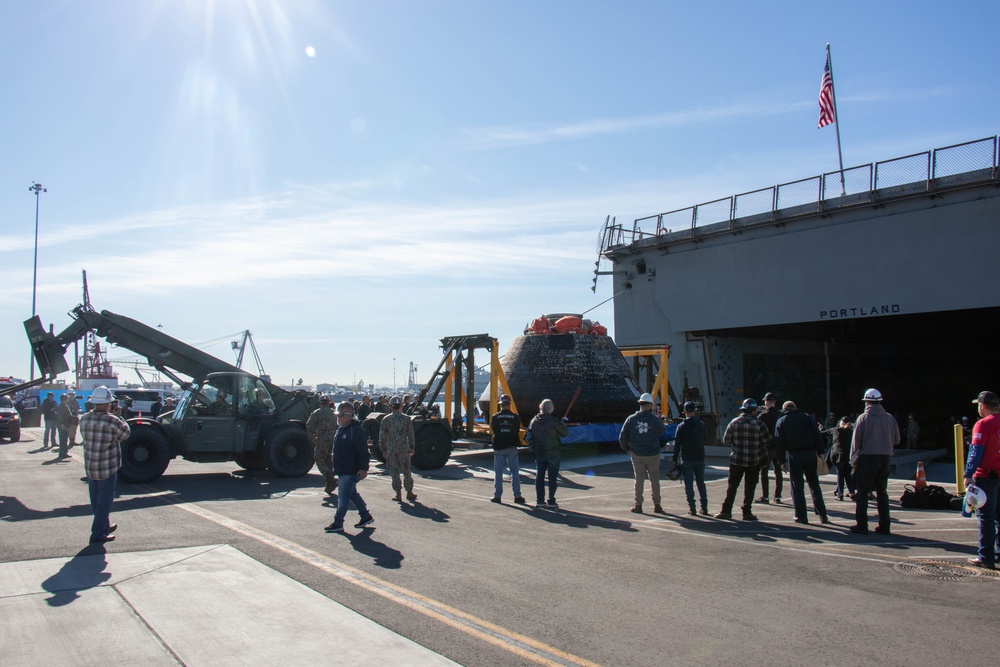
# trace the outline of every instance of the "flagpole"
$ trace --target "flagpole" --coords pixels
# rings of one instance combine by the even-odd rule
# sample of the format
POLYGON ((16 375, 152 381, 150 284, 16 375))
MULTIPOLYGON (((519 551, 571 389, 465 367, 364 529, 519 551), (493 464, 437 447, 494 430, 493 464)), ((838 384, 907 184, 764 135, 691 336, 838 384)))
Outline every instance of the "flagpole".
POLYGON ((834 110, 834 120, 837 140, 838 154, 840 169, 840 177, 842 188, 842 196, 846 196, 846 190, 841 146, 841 142, 839 130, 839 112, 837 108, 836 97, 836 91, 831 53, 829 42, 826 46, 827 58, 830 69, 832 98, 834 110))

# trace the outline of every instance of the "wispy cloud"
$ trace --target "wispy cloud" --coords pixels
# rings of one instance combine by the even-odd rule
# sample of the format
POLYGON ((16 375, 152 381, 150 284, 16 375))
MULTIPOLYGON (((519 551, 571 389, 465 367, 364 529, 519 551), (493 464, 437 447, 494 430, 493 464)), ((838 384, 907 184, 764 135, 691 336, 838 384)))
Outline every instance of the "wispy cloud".
MULTIPOLYGON (((770 98, 736 101, 709 107, 635 116, 587 119, 558 125, 544 125, 494 126, 478 128, 462 128, 459 132, 461 146, 468 150, 478 150, 525 146, 585 138, 597 135, 616 134, 659 128, 682 127, 737 118, 756 118, 796 112, 817 106, 816 99, 794 100, 783 100, 777 95, 770 98)), ((898 91, 884 90, 861 92, 843 96, 837 102, 854 104, 914 101, 946 96, 954 92, 946 87, 898 91)))
POLYGON ((741 101, 714 107, 618 118, 597 118, 559 125, 498 126, 479 128, 463 128, 460 132, 462 144, 466 149, 487 149, 530 145, 582 138, 603 134, 614 134, 654 128, 686 126, 738 117, 755 117, 793 112, 811 104, 806 102, 781 102, 767 101, 757 102, 741 101))
MULTIPOLYGON (((589 257, 603 205, 594 200, 534 199, 478 204, 462 202, 433 206, 330 202, 346 190, 336 187, 329 190, 290 190, 268 198, 258 198, 154 212, 139 216, 102 221, 82 227, 53 230, 44 240, 46 264, 40 272, 39 293, 79 293, 80 266, 87 269, 91 288, 134 296, 159 292, 168 284, 172 293, 210 289, 221 294, 234 291, 273 296, 281 286, 305 281, 368 280, 383 284, 418 280, 423 284, 465 284, 470 275, 504 276, 512 280, 537 270, 566 270, 580 261, 581 253, 589 257)), ((0 269, 0 302, 22 302, 29 287, 20 271, 0 269)), ((25 236, 4 249, 30 248, 32 238, 25 236)))

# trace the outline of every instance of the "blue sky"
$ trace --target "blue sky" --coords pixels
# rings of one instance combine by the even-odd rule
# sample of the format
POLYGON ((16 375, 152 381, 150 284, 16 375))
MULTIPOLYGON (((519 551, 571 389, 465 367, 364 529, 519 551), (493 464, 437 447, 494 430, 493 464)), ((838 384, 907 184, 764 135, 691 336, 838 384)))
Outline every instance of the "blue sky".
MULTIPOLYGON (((609 279, 590 292, 598 231, 607 214, 625 221, 837 169, 835 128, 817 129, 817 97, 827 41, 832 44, 845 167, 995 135, 1000 131, 995 34, 1000 4, 993 2, 845 2, 823 5, 795 2, 388 1, 299 3, 292 0, 56 1, 30 5, 0 0, 0 70, 3 87, 0 141, 0 375, 28 376, 28 349, 21 322, 30 315, 35 199, 27 187, 35 180, 49 189, 41 195, 37 311, 60 330, 81 298, 80 271, 86 268, 93 304, 156 326, 185 342, 198 343, 250 328, 267 371, 278 381, 394 383, 403 384, 411 360, 423 382, 440 360, 439 338, 486 332, 500 338, 501 353, 529 320, 544 312, 583 312, 614 329, 609 279)), ((208 350, 231 362, 228 343, 208 350)))

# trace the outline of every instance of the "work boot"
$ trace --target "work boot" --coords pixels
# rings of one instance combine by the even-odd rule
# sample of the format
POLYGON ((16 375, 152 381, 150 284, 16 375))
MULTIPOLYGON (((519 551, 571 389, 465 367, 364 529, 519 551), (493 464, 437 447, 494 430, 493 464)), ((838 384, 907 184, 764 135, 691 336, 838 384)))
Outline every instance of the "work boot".
POLYGON ((333 476, 327 478, 325 486, 325 494, 330 495, 337 489, 338 483, 338 479, 333 476))
POLYGON ((760 496, 762 497, 758 498, 756 502, 764 504, 769 504, 769 500, 768 496, 760 496))
POLYGON ((402 500, 401 495, 398 491, 391 499, 393 501, 397 502, 401 502, 402 500))
POLYGON ((667 514, 664 510, 661 505, 655 505, 654 508, 654 513, 661 514, 667 514))
POLYGON ((417 495, 411 491, 409 492, 408 492, 406 497, 409 502, 413 502, 417 500, 417 495))
POLYGON ((517 496, 519 497, 515 497, 514 502, 517 504, 525 505, 526 503, 526 499, 522 496, 517 496))
POLYGON ((629 510, 633 513, 641 514, 643 513, 642 506, 640 505, 633 505, 631 509, 629 510))
MULTIPOLYGON (((697 511, 695 507, 691 507, 689 510, 689 515, 692 516, 697 516, 697 511)), ((707 512, 708 511, 704 512, 707 513, 707 512)))
POLYGON ((732 520, 732 512, 722 511, 714 515, 714 518, 718 519, 727 520, 732 520))
POLYGON ((742 515, 742 520, 747 521, 758 521, 758 517, 748 511, 744 511, 742 515))
POLYGON ((709 513, 707 505, 703 505, 701 509, 701 514, 704 515, 709 515, 709 513))

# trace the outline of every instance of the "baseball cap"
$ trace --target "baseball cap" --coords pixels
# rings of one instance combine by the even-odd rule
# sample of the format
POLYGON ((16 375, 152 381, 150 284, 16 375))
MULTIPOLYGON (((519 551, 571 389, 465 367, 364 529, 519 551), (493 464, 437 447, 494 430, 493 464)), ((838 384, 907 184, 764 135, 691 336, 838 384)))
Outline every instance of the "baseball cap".
POLYGON ((685 412, 693 412, 697 410, 697 406, 695 402, 691 401, 684 402, 683 408, 685 412))
POLYGON ((980 403, 992 408, 1000 408, 1000 398, 994 392, 988 391, 982 391, 972 402, 973 404, 980 403))

